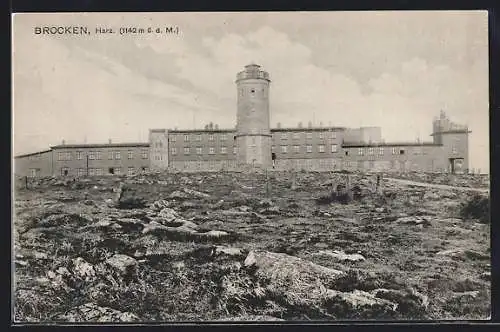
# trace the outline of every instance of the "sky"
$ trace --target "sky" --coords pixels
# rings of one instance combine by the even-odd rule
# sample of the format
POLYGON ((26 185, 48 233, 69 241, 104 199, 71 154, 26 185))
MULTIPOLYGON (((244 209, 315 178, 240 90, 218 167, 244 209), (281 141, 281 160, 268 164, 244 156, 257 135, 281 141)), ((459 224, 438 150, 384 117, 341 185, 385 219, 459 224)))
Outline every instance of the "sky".
POLYGON ((100 13, 14 14, 13 19, 13 147, 14 155, 44 150, 59 143, 91 143, 147 141, 150 128, 202 128, 210 121, 224 128, 234 128, 236 119, 236 73, 249 63, 256 63, 269 72, 271 80, 270 97, 271 126, 296 127, 298 122, 347 127, 381 126, 384 141, 431 141, 432 119, 443 109, 455 123, 467 124, 472 132, 469 138, 470 167, 489 172, 488 24, 486 11, 440 11, 370 12, 148 13, 100 13), (179 34, 94 34, 95 28, 144 27, 170 27, 179 27, 179 34), (36 35, 34 26, 86 26, 92 32, 88 35, 36 35))

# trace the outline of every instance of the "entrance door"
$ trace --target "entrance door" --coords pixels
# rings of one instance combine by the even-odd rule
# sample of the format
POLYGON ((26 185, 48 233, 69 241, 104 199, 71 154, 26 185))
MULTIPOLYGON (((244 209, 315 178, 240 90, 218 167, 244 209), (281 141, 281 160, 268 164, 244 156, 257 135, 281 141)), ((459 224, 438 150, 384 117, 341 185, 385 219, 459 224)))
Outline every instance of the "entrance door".
POLYGON ((114 169, 115 168, 109 168, 109 174, 113 174, 111 175, 115 174, 114 169))

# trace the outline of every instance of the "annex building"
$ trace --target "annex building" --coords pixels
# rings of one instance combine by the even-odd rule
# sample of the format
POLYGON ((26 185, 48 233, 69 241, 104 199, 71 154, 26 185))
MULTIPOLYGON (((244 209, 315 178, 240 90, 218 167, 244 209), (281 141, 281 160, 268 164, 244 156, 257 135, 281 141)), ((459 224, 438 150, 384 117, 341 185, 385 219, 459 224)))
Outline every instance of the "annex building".
POLYGON ((237 113, 235 128, 223 129, 211 124, 202 129, 171 130, 163 129, 150 129, 148 142, 129 143, 83 144, 60 144, 43 151, 13 157, 15 175, 32 177, 45 176, 90 176, 132 174, 151 170, 210 171, 226 170, 231 171, 253 168, 285 170, 336 171, 334 170, 397 172, 419 171, 432 172, 467 172, 469 163, 468 156, 468 136, 470 132, 467 126, 452 123, 443 111, 433 121, 432 139, 428 142, 384 142, 380 127, 368 127, 354 128, 314 126, 310 123, 305 127, 300 124, 292 128, 270 127, 270 110, 269 93, 271 82, 269 74, 256 64, 250 64, 236 75, 237 113))

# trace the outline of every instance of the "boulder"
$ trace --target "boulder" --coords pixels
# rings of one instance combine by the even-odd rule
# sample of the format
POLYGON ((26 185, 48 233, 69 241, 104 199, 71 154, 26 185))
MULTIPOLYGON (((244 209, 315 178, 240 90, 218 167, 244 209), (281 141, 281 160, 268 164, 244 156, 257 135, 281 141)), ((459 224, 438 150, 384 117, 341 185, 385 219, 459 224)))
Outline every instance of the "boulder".
POLYGON ((326 256, 330 257, 338 261, 352 261, 354 262, 363 261, 366 259, 360 254, 347 254, 342 251, 336 251, 338 250, 332 251, 323 251, 323 250, 316 253, 312 255, 326 256))
POLYGON ((254 250, 249 253, 244 262, 244 266, 255 270, 254 273, 256 277, 267 281, 266 291, 282 297, 291 305, 305 305, 313 303, 317 303, 322 300, 325 289, 324 284, 333 284, 344 275, 344 272, 321 266, 303 259, 285 254, 254 250))
POLYGON ((209 198, 210 196, 210 195, 205 193, 190 189, 186 188, 183 188, 184 192, 190 195, 200 198, 209 198))
POLYGON ((129 256, 121 254, 116 254, 108 259, 104 262, 111 267, 117 272, 123 276, 132 274, 132 273, 136 272, 137 265, 138 265, 137 261, 133 258, 129 256))
POLYGON ((160 217, 167 221, 168 222, 174 221, 178 216, 177 212, 174 210, 170 208, 166 207, 167 208, 164 208, 159 212, 158 217, 160 217))
POLYGON ((243 254, 243 250, 241 248, 229 247, 220 246, 216 246, 215 251, 215 255, 219 255, 224 254, 230 256, 240 256, 243 254))
POLYGON ((96 275, 96 273, 93 266, 80 257, 76 257, 78 258, 72 260, 73 267, 72 268, 73 273, 81 278, 86 281, 91 281, 95 279, 96 275))

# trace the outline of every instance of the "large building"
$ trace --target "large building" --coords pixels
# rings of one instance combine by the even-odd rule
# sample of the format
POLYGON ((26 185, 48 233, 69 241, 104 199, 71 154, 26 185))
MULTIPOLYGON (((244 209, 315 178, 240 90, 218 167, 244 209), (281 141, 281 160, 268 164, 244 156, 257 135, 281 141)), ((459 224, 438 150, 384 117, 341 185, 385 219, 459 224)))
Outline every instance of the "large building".
POLYGON ((137 143, 77 144, 61 144, 44 151, 16 156, 14 162, 15 174, 21 176, 82 176, 131 174, 152 170, 205 171, 228 170, 239 170, 253 168, 287 170, 331 171, 335 170, 399 172, 417 171, 436 172, 468 172, 468 136, 470 132, 466 126, 453 124, 443 111, 433 120, 432 142, 384 142, 380 127, 353 128, 314 126, 310 122, 306 128, 300 124, 293 128, 270 127, 270 110, 269 95, 271 79, 268 73, 255 64, 249 64, 236 77, 237 96, 236 127, 231 129, 221 129, 216 125, 209 124, 202 130, 196 129, 182 130, 150 129, 149 142, 137 143))

